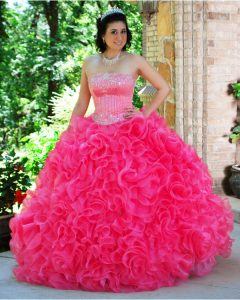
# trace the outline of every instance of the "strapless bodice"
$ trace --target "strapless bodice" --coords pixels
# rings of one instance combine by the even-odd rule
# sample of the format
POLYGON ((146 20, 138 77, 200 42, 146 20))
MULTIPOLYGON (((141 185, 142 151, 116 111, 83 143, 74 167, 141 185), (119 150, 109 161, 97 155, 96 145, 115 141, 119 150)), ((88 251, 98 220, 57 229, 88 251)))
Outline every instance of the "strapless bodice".
POLYGON ((95 106, 95 110, 92 116, 93 120, 97 123, 102 124, 109 124, 117 122, 125 119, 124 115, 126 114, 128 110, 133 110, 137 112, 132 103, 133 92, 134 90, 135 80, 131 74, 113 73, 99 73, 92 76, 89 81, 89 86, 90 90, 95 106))

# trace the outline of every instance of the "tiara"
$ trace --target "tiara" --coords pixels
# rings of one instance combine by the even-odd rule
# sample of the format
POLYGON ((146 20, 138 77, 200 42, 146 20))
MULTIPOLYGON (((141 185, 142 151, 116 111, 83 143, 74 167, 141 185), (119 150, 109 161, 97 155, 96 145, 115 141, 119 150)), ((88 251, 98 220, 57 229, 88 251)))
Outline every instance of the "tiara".
POLYGON ((113 14, 118 13, 123 14, 124 16, 124 12, 119 8, 115 6, 116 7, 114 7, 110 10, 103 14, 101 18, 101 21, 106 17, 113 14))

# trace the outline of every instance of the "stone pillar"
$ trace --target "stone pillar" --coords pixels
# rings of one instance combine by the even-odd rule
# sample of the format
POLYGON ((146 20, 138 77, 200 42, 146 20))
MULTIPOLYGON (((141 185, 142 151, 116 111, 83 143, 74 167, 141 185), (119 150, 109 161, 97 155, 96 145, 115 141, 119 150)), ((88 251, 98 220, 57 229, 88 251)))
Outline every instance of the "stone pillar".
POLYGON ((143 18, 143 54, 148 62, 159 72, 170 85, 172 88, 172 93, 168 97, 165 102, 161 105, 159 109, 159 113, 164 116, 167 122, 170 127, 175 127, 175 118, 176 109, 175 100, 174 83, 175 73, 175 58, 174 35, 174 14, 173 16, 174 2, 159 2, 158 7, 158 13, 154 14, 153 15, 150 21, 150 24, 148 24, 146 18, 143 18))
POLYGON ((206 160, 206 145, 203 141, 206 140, 206 122, 207 118, 206 101, 206 78, 205 74, 206 66, 205 56, 206 52, 206 29, 204 19, 204 2, 202 1, 195 2, 189 1, 176 1, 175 10, 176 30, 175 37, 176 59, 176 103, 177 107, 176 122, 176 129, 185 141, 193 146, 197 150, 198 154, 206 160))

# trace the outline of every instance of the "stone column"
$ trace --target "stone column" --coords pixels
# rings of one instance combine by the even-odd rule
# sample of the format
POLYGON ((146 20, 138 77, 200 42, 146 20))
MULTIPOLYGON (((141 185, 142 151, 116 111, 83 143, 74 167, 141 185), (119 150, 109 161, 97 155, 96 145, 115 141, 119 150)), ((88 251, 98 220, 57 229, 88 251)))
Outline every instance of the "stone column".
POLYGON ((147 60, 164 78, 168 82, 172 88, 172 93, 168 97, 165 102, 161 105, 159 109, 159 113, 164 116, 167 122, 170 127, 175 127, 175 122, 176 118, 175 115, 176 111, 175 98, 174 83, 175 73, 175 58, 174 35, 174 17, 173 13, 174 7, 174 2, 163 2, 159 1, 158 8, 158 13, 154 14, 153 15, 150 21, 150 24, 148 24, 146 18, 143 18, 143 54, 147 60))

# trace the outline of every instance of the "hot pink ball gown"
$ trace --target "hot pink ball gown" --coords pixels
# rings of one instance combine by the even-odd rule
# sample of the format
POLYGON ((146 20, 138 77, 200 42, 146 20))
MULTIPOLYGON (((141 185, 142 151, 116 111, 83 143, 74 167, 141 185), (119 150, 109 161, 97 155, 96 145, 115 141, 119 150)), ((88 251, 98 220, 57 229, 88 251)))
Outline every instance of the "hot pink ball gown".
POLYGON ((10 246, 18 264, 13 271, 17 280, 64 289, 77 289, 93 291, 130 292, 136 291, 153 290, 163 286, 171 286, 194 275, 202 276, 210 272, 216 263, 216 256, 228 257, 231 252, 232 241, 230 234, 233 228, 233 215, 227 201, 212 193, 212 181, 206 165, 197 155, 194 149, 185 143, 173 130, 166 126, 164 119, 153 112, 148 118, 137 112, 131 119, 124 118, 125 110, 132 107, 132 98, 135 80, 130 74, 103 73, 94 75, 88 83, 95 103, 95 112, 87 117, 74 116, 70 129, 63 131, 54 149, 50 152, 36 181, 37 187, 33 192, 28 189, 22 211, 11 220, 12 237, 10 246))

